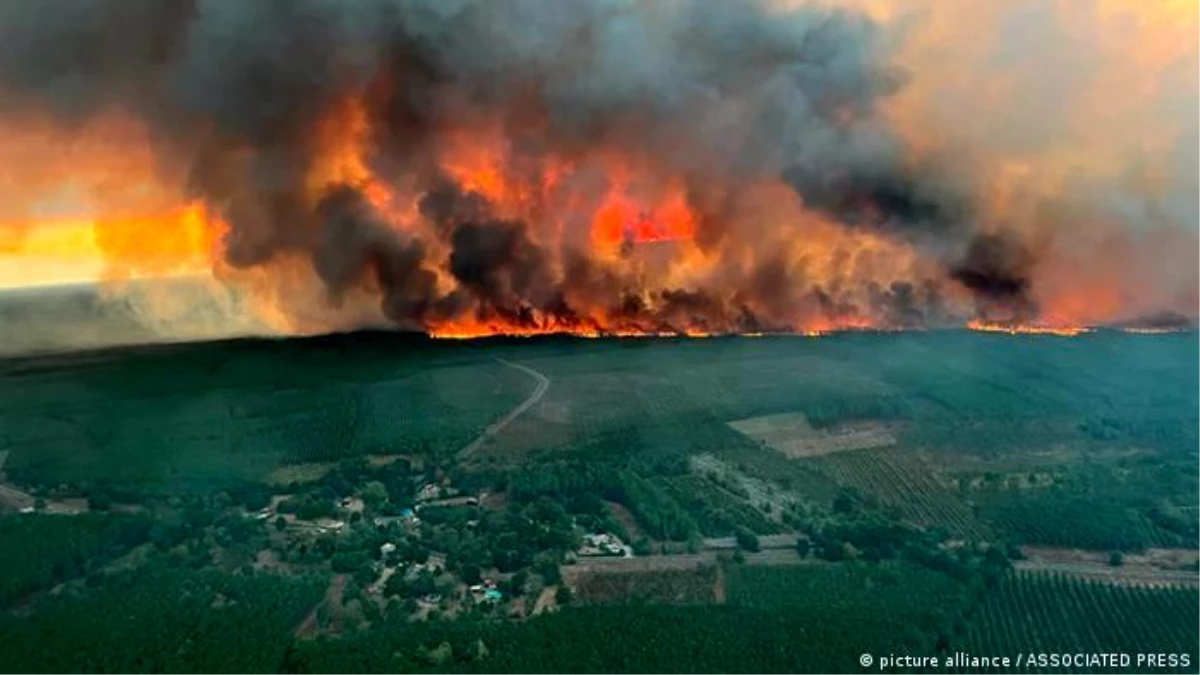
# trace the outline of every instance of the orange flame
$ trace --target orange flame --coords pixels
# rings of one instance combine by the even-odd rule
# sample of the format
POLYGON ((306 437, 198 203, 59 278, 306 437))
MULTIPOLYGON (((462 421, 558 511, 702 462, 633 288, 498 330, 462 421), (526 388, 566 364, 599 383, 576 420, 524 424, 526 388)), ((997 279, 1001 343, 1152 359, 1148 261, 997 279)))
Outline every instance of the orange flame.
MULTIPOLYGON (((442 174, 491 202, 496 216, 528 222, 530 238, 547 251, 580 250, 602 263, 603 271, 635 282, 646 303, 658 301, 664 290, 730 287, 752 275, 766 256, 783 271, 797 270, 811 289, 886 288, 894 282, 936 278, 944 270, 902 242, 841 226, 807 210, 778 179, 768 176, 738 187, 736 214, 708 208, 681 176, 664 175, 654 158, 598 146, 547 151, 531 162, 516 150, 500 121, 480 121, 454 126, 444 121, 430 160, 442 174), (704 242, 713 213, 736 219, 745 241, 704 242)), ((270 325, 305 331, 383 320, 376 306, 379 298, 367 279, 361 294, 341 299, 346 308, 328 308, 309 263, 285 256, 252 270, 233 270, 224 261, 223 240, 230 228, 216 215, 223 205, 197 202, 186 188, 186 167, 165 166, 138 120, 111 111, 68 133, 37 117, 14 119, 6 112, 0 145, 0 288, 80 281, 106 281, 187 275, 210 276, 249 288, 270 325), (316 306, 322 318, 296 318, 316 306)), ((943 143, 970 146, 990 160, 981 189, 986 221, 1028 222, 1034 231, 1049 212, 1038 199, 1062 194, 1083 165, 1104 179, 1126 172, 1128 157, 1144 151, 1152 159, 1177 146, 1144 100, 1170 88, 1164 75, 1195 52, 1196 4, 1183 0, 1137 3, 1126 0, 1103 0, 1097 3, 1048 3, 1066 17, 1087 4, 1091 29, 1103 43, 1095 56, 1107 68, 1096 77, 1072 78, 1080 93, 1065 134, 1045 134, 1049 141, 1000 146, 1008 119, 990 111, 1021 109, 1011 101, 1035 101, 1047 93, 1013 73, 977 78, 994 68, 1000 35, 962 28, 976 24, 1007 25, 1010 3, 929 3, 932 20, 915 34, 899 60, 919 76, 885 111, 917 154, 934 153, 943 143), (970 97, 945 96, 970 84, 978 94, 970 97), (948 123, 961 118, 979 122, 965 127, 948 123)), ((314 205, 334 185, 355 185, 396 231, 430 234, 418 211, 419 189, 404 178, 381 175, 372 164, 371 92, 352 91, 331 107, 310 134, 315 160, 302 181, 306 200, 314 205)), ((1028 323, 969 322, 971 330, 1012 334, 1075 336, 1116 320, 1139 299, 1154 294, 1140 272, 1117 273, 1119 265, 1079 264, 1078 254, 1048 243, 1031 293, 1054 320, 1028 323)), ((568 300, 581 317, 529 326, 512 318, 468 316, 433 319, 428 332, 443 338, 570 333, 585 337, 710 336, 715 329, 682 320, 676 330, 620 316, 586 286, 568 300)), ((846 330, 887 330, 886 320, 854 312, 795 312, 812 299, 783 292, 781 298, 749 307, 794 334, 815 337, 846 330)), ((1154 269, 1157 251, 1172 255, 1162 266, 1195 271, 1195 259, 1172 238, 1143 235, 1153 245, 1135 270, 1154 269)), ((456 289, 444 242, 426 238, 439 292, 456 289)), ((1097 235, 1086 256, 1125 261, 1129 247, 1121 237, 1097 235)), ((1140 178, 1148 195, 1163 192, 1170 169, 1150 166, 1140 178)), ((843 0, 868 7, 883 19, 899 16, 904 3, 882 0, 843 0)), ((943 299, 956 310, 970 304, 952 284, 943 299)), ((1160 305, 1183 304, 1175 297, 1149 297, 1160 305)), ((564 275, 565 260, 549 261, 554 274, 564 275)), ((1128 333, 1169 332, 1158 328, 1127 328, 1128 333)), ((1119 229, 1098 220, 1094 231, 1119 229)), ((868 306, 864 291, 853 300, 868 306)))
POLYGON ((1059 326, 995 323, 973 320, 968 323, 967 327, 972 330, 986 332, 1003 333, 1013 335, 1049 335, 1071 337, 1092 332, 1091 328, 1080 326, 1059 326))

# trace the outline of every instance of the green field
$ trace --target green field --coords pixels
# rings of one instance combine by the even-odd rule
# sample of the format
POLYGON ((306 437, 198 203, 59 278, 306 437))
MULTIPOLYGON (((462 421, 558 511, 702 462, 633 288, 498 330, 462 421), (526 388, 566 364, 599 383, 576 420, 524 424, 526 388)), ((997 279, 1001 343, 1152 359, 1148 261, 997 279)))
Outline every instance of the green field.
MULTIPOLYGON (((1187 665, 1163 668, 1132 663, 1124 672, 1195 672, 1200 663, 1196 627, 1200 617, 1195 589, 1124 587, 1040 574, 1017 574, 1006 579, 978 610, 977 620, 972 624, 962 644, 964 649, 979 654, 1015 656, 1019 653, 1070 654, 1093 651, 1098 644, 1111 653, 1187 655, 1187 665)), ((1080 673, 1088 668, 1075 668, 1080 673)))

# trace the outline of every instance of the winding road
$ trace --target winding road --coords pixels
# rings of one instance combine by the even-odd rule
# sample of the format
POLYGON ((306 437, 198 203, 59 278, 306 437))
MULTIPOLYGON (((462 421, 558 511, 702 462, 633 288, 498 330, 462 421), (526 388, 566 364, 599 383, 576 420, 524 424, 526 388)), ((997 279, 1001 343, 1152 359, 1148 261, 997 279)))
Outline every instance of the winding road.
POLYGON ((504 365, 521 371, 534 378, 537 383, 535 390, 524 401, 509 412, 504 418, 489 426, 477 437, 470 443, 462 448, 457 455, 460 459, 467 457, 476 451, 485 442, 499 433, 507 426, 541 400, 550 385, 550 379, 543 374, 529 367, 505 359, 497 358, 498 362, 504 365))

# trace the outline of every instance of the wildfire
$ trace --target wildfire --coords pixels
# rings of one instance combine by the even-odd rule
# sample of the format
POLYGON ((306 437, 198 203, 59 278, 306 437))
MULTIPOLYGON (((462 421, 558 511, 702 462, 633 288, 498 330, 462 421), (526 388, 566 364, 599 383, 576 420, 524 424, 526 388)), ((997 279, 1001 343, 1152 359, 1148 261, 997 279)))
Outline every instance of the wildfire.
POLYGON ((966 325, 970 330, 1010 334, 1011 335, 1049 335, 1071 337, 1092 332, 1092 328, 1080 326, 1053 326, 1029 324, 996 323, 973 320, 966 325))
MULTIPOLYGON (((79 32, 79 44, 130 44, 78 72, 80 99, 64 107, 60 87, 46 86, 38 50, 10 50, 14 64, 0 72, 0 287, 198 276, 236 289, 258 318, 282 333, 308 333, 387 324, 448 339, 566 334, 589 338, 797 335, 955 327, 1010 334, 1073 336, 1157 311, 1195 319, 1195 233, 1179 198, 1192 196, 1194 163, 1173 161, 1195 124, 1174 114, 1181 85, 1193 88, 1196 12, 1191 3, 1048 3, 1027 9, 1049 21, 1046 36, 1068 25, 1101 42, 1079 56, 1072 41, 1035 36, 1014 52, 1006 32, 985 30, 1018 19, 1007 3, 931 3, 892 55, 887 22, 907 20, 904 2, 842 0, 867 15, 778 0, 743 3, 738 21, 706 18, 712 9, 697 0, 660 12, 650 3, 622 3, 599 12, 585 0, 563 4, 571 20, 550 22, 537 40, 514 39, 535 22, 521 3, 500 10, 478 0, 464 0, 462 12, 417 15, 415 6, 314 2, 319 21, 281 4, 222 23, 222 13, 164 13, 138 34, 119 34, 120 21, 73 27, 47 11, 22 24, 32 46, 79 32), (1042 56, 1070 77, 1049 97, 1039 71, 1042 56), (462 39, 434 40, 445 29, 462 39), (1023 317, 1008 323, 979 317, 1023 317)), ((0 41, 18 44, 25 36, 0 28, 0 41)))

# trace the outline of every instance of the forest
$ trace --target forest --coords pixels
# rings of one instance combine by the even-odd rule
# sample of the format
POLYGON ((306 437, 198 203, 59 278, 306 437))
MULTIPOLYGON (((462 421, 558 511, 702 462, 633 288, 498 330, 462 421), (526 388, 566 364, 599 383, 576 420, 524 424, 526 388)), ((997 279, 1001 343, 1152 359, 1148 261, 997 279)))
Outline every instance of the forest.
POLYGON ((855 671, 862 652, 925 654, 1016 649, 1026 642, 1048 649, 1124 649, 1189 654, 1195 664, 1197 587, 1178 580, 1194 569, 1199 526, 1196 434, 1200 362, 1195 333, 1140 337, 1105 331, 1075 339, 936 333, 694 340, 501 340, 448 344, 382 334, 152 348, 61 359, 0 361, 0 440, 7 449, 0 485, 29 496, 28 512, 0 513, 0 641, 0 670, 72 671, 503 672, 774 672, 855 671), (797 456, 740 432, 733 422, 774 415, 800 420, 811 455, 797 456), (1062 548, 1109 559, 1087 577, 1040 569, 1027 555, 1062 548), (497 435, 485 431, 535 390, 532 378, 496 359, 524 364, 551 382, 544 397, 497 435), (1179 558, 1167 582, 1128 581, 1158 571, 1150 562, 1163 550, 1179 558), (836 445, 865 427, 884 440, 867 449, 836 445), (613 551, 596 551, 596 540, 620 543, 613 551))

